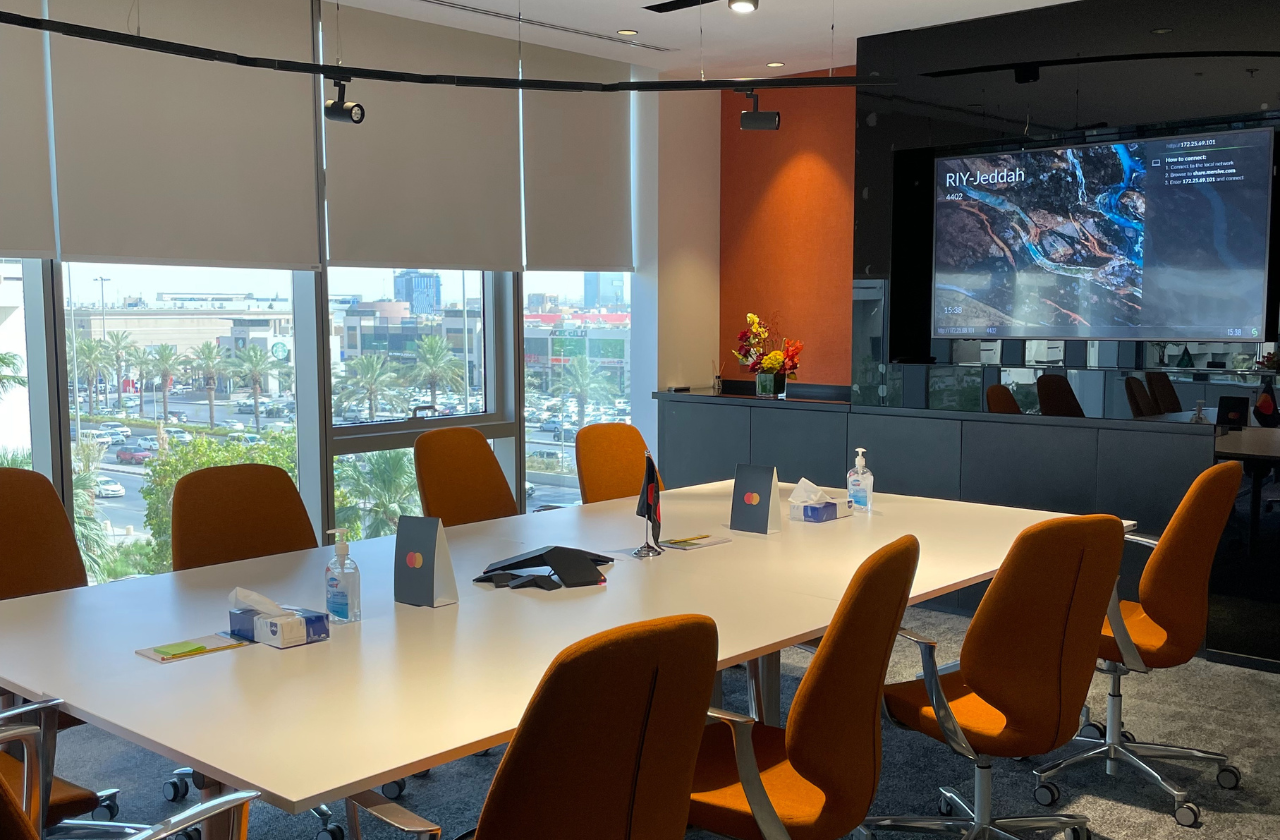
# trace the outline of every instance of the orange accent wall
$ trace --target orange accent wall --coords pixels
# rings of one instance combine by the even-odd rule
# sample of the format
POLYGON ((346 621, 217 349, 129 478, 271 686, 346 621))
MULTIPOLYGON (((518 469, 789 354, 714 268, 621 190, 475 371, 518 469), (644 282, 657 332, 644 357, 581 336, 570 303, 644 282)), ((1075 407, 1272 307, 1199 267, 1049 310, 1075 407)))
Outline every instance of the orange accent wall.
MULTIPOLYGON (((741 131, 738 116, 751 105, 744 95, 726 91, 722 96, 721 157, 720 340, 725 379, 748 379, 753 377, 732 355, 748 311, 769 320, 778 335, 804 341, 797 381, 815 384, 851 384, 851 342, 853 251, 853 204, 856 112, 854 88, 761 90, 760 109, 781 111, 780 131, 741 131)), ((836 72, 852 74, 856 68, 846 67, 836 72)))

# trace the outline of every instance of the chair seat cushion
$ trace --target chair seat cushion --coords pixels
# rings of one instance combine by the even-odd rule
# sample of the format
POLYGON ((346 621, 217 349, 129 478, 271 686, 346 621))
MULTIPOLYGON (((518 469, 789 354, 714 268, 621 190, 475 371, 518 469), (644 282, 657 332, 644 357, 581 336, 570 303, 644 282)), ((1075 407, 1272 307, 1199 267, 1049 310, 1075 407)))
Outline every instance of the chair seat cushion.
MULTIPOLYGON (((1161 668, 1175 667, 1184 664, 1189 659, 1178 651, 1170 649, 1168 633, 1145 613, 1140 603, 1121 600, 1120 606, 1125 626, 1146 666, 1161 668)), ((1123 659, 1116 643, 1109 620, 1105 620, 1100 641, 1099 657, 1120 664, 1123 659)))
MULTIPOLYGON (((53 780, 49 808, 45 821, 46 827, 51 827, 64 820, 77 818, 92 812, 98 806, 98 797, 96 793, 55 776, 53 780)), ((6 753, 0 753, 0 774, 11 789, 20 797, 23 789, 24 765, 20 760, 6 753)))
MULTIPOLYGON (((784 729, 757 723, 753 728, 753 747, 763 783, 771 801, 792 840, 834 840, 857 828, 857 822, 847 826, 834 811, 843 809, 825 808, 826 802, 823 792, 800 776, 787 759, 784 729)), ((741 840, 760 840, 761 836, 738 778, 731 726, 718 722, 705 727, 696 767, 689 819, 690 825, 741 840)))
MULTIPOLYGON (((978 696, 964 681, 962 673, 958 671, 941 675, 942 688, 954 715, 972 747, 979 753, 997 757, 1019 757, 1044 754, 1060 745, 1048 743, 1044 732, 1024 731, 1012 726, 1002 712, 978 696)), ((909 728, 946 743, 927 695, 924 680, 886 685, 884 699, 889 712, 896 721, 909 728)))

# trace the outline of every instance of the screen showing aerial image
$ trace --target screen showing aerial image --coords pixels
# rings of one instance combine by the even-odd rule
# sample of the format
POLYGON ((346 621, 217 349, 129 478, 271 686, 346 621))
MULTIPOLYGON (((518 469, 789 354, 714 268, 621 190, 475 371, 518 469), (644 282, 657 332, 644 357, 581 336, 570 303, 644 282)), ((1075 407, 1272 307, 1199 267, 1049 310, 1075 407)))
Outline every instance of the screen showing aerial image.
POLYGON ((1263 341, 1272 173, 1272 131, 1260 129, 942 159, 936 161, 933 297, 934 337, 1263 341))

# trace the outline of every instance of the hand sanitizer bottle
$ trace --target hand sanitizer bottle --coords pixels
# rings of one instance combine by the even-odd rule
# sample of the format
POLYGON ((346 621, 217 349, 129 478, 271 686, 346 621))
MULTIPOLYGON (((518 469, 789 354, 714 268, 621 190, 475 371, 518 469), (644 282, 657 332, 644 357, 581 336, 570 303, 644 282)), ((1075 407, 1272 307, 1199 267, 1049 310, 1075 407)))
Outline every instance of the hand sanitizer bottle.
POLYGON ((326 607, 332 621, 339 624, 361 621, 360 588, 360 574, 357 565, 349 556, 349 546, 346 540, 347 529, 339 528, 327 532, 336 535, 335 555, 325 569, 326 607))
POLYGON ((848 472, 847 477, 848 496, 854 510, 868 512, 872 510, 873 476, 870 470, 866 468, 864 454, 866 450, 862 448, 856 448, 857 454, 854 468, 848 472))

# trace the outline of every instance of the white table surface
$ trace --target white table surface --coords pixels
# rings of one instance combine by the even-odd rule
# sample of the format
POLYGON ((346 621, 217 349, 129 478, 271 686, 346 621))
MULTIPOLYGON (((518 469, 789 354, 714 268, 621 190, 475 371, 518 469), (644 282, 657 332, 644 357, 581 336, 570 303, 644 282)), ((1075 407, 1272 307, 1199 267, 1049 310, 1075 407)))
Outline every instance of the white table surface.
POLYGON ((544 669, 562 648, 593 633, 637 620, 682 613, 706 613, 718 624, 720 667, 736 664, 822 634, 855 569, 871 552, 902 535, 913 532, 923 548, 911 600, 918 602, 992 576, 1021 529, 1059 514, 877 493, 874 513, 820 524, 784 522, 781 533, 764 536, 727 531, 731 481, 663 492, 663 537, 732 536, 728 544, 641 560, 619 555, 605 586, 552 591, 498 589, 470 582, 489 563, 547 544, 570 545, 604 553, 631 551, 644 535, 631 498, 446 529, 459 586, 459 604, 437 609, 400 606, 392 602, 393 537, 354 543, 351 554, 362 570, 362 623, 333 628, 331 640, 284 651, 257 645, 159 665, 133 651, 227 629, 227 592, 240 585, 295 606, 323 609, 323 573, 331 547, 0 602, 0 686, 32 699, 62 698, 69 713, 237 788, 262 791, 264 800, 292 814, 508 741, 544 669))

